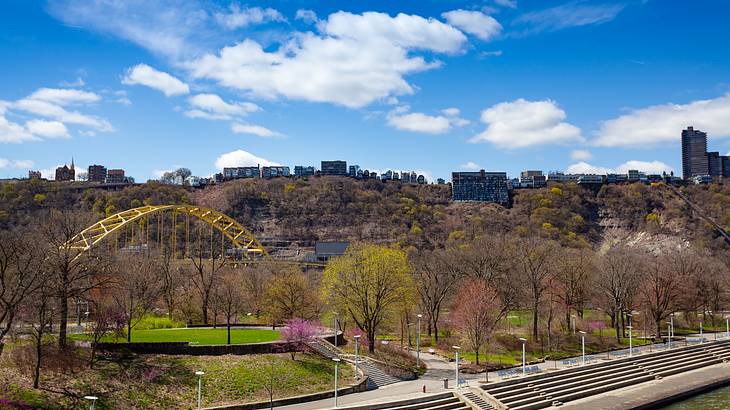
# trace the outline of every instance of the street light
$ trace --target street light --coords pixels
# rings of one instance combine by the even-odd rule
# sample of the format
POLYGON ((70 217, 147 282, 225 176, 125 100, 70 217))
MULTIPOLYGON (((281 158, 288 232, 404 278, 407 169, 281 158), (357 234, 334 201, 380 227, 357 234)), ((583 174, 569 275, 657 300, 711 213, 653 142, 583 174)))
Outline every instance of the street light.
POLYGON ((416 341, 417 347, 416 351, 417 361, 417 368, 420 368, 420 340, 421 326, 421 322, 422 314, 417 314, 417 334, 416 341))
POLYGON ((667 349, 671 349, 672 328, 672 326, 671 322, 667 322, 668 324, 668 342, 667 349))
POLYGON ((726 318, 726 337, 730 337, 730 318, 726 318))
POLYGON ((197 405, 198 410, 201 410, 202 390, 202 377, 205 373, 202 371, 196 371, 195 374, 199 377, 198 384, 198 407, 197 405))
POLYGON ((84 396, 84 399, 90 400, 90 405, 89 409, 92 410, 94 410, 95 402, 98 398, 99 397, 93 396, 84 396))
POLYGON ((337 401, 338 397, 338 367, 340 362, 340 358, 333 358, 332 360, 334 361, 335 365, 335 377, 334 398, 334 408, 338 407, 337 401))
POLYGON ((673 324, 674 313, 671 313, 670 316, 671 335, 670 337, 673 337, 674 335, 674 322, 673 324))
POLYGON ((459 388, 459 353, 460 347, 458 346, 452 346, 452 347, 455 351, 455 365, 456 363, 455 374, 456 380, 455 384, 455 388, 459 388))
POLYGON ((334 346, 337 347, 337 337, 338 319, 337 320, 338 313, 336 312, 334 312, 334 318, 333 316, 334 322, 334 346))
POLYGON ((353 336, 355 340, 355 367, 356 372, 355 373, 355 377, 357 378, 359 374, 359 340, 361 336, 361 335, 357 334, 353 336))
POLYGON ((633 355, 632 333, 633 326, 632 325, 632 314, 627 314, 628 318, 629 324, 627 327, 629 330, 629 357, 632 357, 633 355))
POLYGON ((572 325, 573 334, 577 333, 576 332, 576 317, 575 315, 571 315, 571 319, 572 325))
POLYGON ((584 331, 579 331, 580 335, 581 333, 582 347, 582 365, 585 365, 585 338, 586 332, 584 331))
POLYGON ((525 347, 527 339, 523 338, 519 338, 519 339, 522 343, 522 370, 523 376, 526 375, 526 347, 525 347))

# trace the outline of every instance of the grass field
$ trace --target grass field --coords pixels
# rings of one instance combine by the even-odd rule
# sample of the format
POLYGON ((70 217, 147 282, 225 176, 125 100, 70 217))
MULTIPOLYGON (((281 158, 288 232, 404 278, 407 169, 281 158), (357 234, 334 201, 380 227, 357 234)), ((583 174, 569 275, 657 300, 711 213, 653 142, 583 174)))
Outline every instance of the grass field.
MULTIPOLYGON (((132 342, 187 342, 196 343, 202 345, 214 345, 227 343, 227 332, 226 328, 209 329, 191 328, 193 329, 182 328, 172 329, 132 330, 132 342)), ((231 330, 231 344, 240 344, 257 343, 275 341, 281 337, 278 331, 259 329, 243 329, 237 328, 231 330)), ((108 335, 102 340, 105 342, 118 342, 122 343, 126 342, 126 334, 122 337, 115 337, 115 335, 108 335)), ((80 335, 71 335, 72 338, 78 340, 89 340, 89 335, 78 334, 80 335)))

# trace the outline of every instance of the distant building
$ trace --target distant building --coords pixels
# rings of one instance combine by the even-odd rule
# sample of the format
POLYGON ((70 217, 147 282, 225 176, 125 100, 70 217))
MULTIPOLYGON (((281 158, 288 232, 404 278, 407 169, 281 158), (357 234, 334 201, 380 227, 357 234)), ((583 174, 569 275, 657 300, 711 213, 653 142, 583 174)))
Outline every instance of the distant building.
POLYGON ((72 159, 70 167, 64 164, 64 166, 56 168, 55 175, 55 181, 75 181, 75 168, 73 158, 72 159))
POLYGON ((347 161, 337 160, 332 161, 321 161, 321 170, 320 168, 321 175, 332 176, 347 176, 348 172, 347 165, 347 161))
POLYGON ((286 177, 290 177, 290 168, 287 166, 266 166, 262 168, 262 178, 286 177))
POLYGON ((595 174, 584 174, 580 176, 579 175, 577 183, 580 185, 602 185, 604 182, 604 176, 595 174))
POLYGON ((243 178, 257 178, 261 177, 259 165, 254 167, 228 167, 224 168, 223 172, 223 176, 224 180, 238 179, 243 178))
POLYGON ((42 178, 42 174, 41 171, 29 170, 28 173, 28 178, 31 179, 40 179, 42 178))
POLYGON ((421 185, 426 184, 426 179, 424 175, 418 175, 417 178, 417 183, 421 185))
POLYGON ((348 172, 348 176, 352 177, 353 178, 357 178, 358 172, 359 171, 361 171, 359 165, 350 165, 349 168, 348 172))
POLYGON ((106 180, 107 183, 123 183, 127 182, 126 178, 125 177, 125 170, 121 169, 109 169, 107 173, 106 180))
POLYGON ((682 158, 682 163, 683 179, 688 180, 695 176, 709 175, 709 166, 707 152, 707 133, 694 129, 690 126, 685 130, 683 130, 681 136, 682 158))
POLYGON ((545 176, 541 170, 527 170, 521 172, 519 181, 521 186, 524 186, 530 188, 538 188, 546 186, 547 180, 545 176))
POLYGON ((713 152, 707 152, 708 164, 708 174, 712 177, 717 177, 722 176, 722 161, 718 151, 713 152))
POLYGON ((581 174, 565 174, 561 172, 554 172, 548 174, 547 182, 559 182, 563 183, 572 182, 577 182, 581 174))
POLYGON ((505 172, 486 172, 482 170, 478 172, 452 172, 452 196, 454 201, 470 201, 493 202, 505 206, 509 206, 509 197, 507 180, 507 176, 505 172))
POLYGON ((99 165, 90 165, 88 168, 88 182, 96 182, 105 183, 107 176, 107 170, 105 166, 99 165))
POLYGON ((333 241, 329 242, 315 242, 315 257, 316 261, 323 262, 328 262, 331 258, 344 255, 346 251, 349 246, 349 242, 345 241, 333 241))
POLYGON ((693 177, 692 176, 692 180, 696 185, 703 184, 708 184, 712 182, 712 177, 709 175, 698 175, 693 177))
POLYGON ((445 185, 446 183, 446 181, 442 178, 437 178, 437 184, 441 185, 445 185))
POLYGON ((730 156, 721 156, 720 158, 722 173, 721 175, 724 177, 730 177, 730 156))
POLYGON ((316 171, 314 167, 312 166, 304 166, 298 165, 294 167, 294 176, 297 177, 303 177, 314 176, 316 171))

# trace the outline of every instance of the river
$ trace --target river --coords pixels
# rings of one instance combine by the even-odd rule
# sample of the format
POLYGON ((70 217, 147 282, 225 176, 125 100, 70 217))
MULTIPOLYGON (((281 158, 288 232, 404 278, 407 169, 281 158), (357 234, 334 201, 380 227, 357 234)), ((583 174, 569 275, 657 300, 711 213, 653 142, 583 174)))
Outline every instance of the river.
POLYGON ((711 391, 662 408, 662 410, 726 410, 730 409, 730 386, 711 391))

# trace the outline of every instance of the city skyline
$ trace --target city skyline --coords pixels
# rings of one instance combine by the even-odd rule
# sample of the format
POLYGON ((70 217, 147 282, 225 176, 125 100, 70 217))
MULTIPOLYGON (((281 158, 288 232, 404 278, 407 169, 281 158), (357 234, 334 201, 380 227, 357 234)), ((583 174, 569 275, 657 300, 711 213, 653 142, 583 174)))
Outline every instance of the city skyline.
POLYGON ((559 170, 574 173, 607 173, 637 169, 648 173, 683 172, 680 151, 681 131, 690 126, 708 133, 708 151, 730 152, 730 89, 727 76, 730 58, 719 40, 730 35, 717 9, 729 6, 700 2, 667 5, 652 1, 620 2, 556 2, 504 1, 389 4, 370 2, 344 9, 328 1, 309 11, 305 2, 221 5, 207 2, 91 3, 61 0, 46 2, 10 1, 0 15, 0 57, 14 63, 0 66, 5 81, 0 84, 0 177, 22 177, 35 168, 51 179, 56 168, 74 157, 79 170, 95 163, 121 169, 143 181, 180 166, 189 167, 195 175, 208 176, 227 166, 268 165, 318 165, 322 159, 341 159, 381 173, 388 169, 414 170, 430 179, 447 178, 456 170, 506 171, 511 177, 526 169, 559 170), (666 21, 703 21, 689 30, 678 30, 666 21), (154 12, 139 20, 139 6, 154 12))

